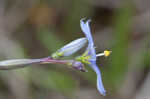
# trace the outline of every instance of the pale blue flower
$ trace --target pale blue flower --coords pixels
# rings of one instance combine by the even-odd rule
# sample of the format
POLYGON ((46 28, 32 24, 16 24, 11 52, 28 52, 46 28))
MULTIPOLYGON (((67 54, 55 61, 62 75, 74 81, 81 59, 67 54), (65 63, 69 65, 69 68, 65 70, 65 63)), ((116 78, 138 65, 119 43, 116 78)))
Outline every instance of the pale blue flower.
POLYGON ((103 51, 105 52, 97 55, 96 54, 96 53, 93 39, 91 33, 90 27, 89 24, 90 20, 87 20, 85 23, 83 18, 82 20, 81 18, 80 25, 82 30, 88 40, 88 46, 85 52, 82 56, 78 57, 77 58, 78 61, 82 61, 84 63, 90 64, 88 65, 96 72, 97 76, 97 88, 100 93, 105 96, 106 95, 106 91, 103 85, 102 79, 101 76, 101 72, 96 63, 96 57, 99 56, 109 56, 107 55, 111 52, 109 51, 103 51))

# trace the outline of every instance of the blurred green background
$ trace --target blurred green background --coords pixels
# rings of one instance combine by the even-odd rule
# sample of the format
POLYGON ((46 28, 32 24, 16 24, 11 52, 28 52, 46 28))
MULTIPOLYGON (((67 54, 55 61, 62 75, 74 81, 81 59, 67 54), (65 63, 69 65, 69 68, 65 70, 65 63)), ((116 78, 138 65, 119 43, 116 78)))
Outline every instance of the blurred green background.
MULTIPOLYGON (((91 23, 92 33, 95 43, 97 53, 102 52, 106 49, 111 50, 113 53, 107 58, 103 57, 97 58, 97 63, 101 70, 104 84, 107 91, 107 96, 104 97, 100 95, 96 88, 96 74, 87 65, 86 67, 89 72, 85 73, 75 70, 64 65, 52 64, 36 65, 21 69, 15 70, 0 70, 0 99, 150 99, 150 68, 150 28, 150 0, 77 0, 0 0, 0 60, 14 59, 19 58, 39 58, 49 56, 58 49, 71 41, 84 36, 80 28, 80 19, 83 18, 92 19, 91 23)), ((84 51, 84 49, 78 53, 73 56, 78 55, 84 51)))

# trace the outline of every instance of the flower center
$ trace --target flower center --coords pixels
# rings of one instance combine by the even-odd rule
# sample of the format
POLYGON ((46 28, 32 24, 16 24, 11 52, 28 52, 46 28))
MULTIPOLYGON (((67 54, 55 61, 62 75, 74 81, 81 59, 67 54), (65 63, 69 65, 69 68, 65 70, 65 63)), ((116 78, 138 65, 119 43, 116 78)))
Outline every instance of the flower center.
POLYGON ((86 51, 82 56, 78 56, 76 59, 76 60, 81 62, 85 64, 91 64, 89 61, 91 57, 91 56, 88 55, 88 51, 86 51))

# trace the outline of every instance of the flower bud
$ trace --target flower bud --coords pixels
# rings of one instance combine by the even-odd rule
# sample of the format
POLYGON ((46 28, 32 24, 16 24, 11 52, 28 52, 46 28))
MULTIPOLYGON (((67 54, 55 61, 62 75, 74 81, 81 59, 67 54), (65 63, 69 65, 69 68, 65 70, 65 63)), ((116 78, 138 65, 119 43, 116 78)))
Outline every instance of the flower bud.
POLYGON ((0 61, 0 69, 7 69, 5 70, 11 69, 22 68, 28 65, 35 63, 40 63, 41 61, 41 59, 14 59, 10 60, 0 61))
POLYGON ((72 67, 75 69, 83 72, 87 72, 87 71, 84 67, 84 66, 81 62, 77 61, 73 61, 72 63, 72 67))
POLYGON ((56 58, 54 59, 64 56, 69 56, 73 54, 79 50, 83 47, 84 47, 85 43, 86 45, 87 39, 85 38, 80 38, 78 39, 73 41, 63 47, 55 52, 55 53, 52 54, 52 58, 56 58))

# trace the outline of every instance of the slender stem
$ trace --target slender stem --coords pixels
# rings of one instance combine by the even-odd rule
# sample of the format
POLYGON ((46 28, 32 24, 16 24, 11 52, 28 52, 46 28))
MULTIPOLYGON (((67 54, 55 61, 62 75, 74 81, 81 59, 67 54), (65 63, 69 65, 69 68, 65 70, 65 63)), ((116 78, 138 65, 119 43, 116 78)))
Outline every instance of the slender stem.
POLYGON ((72 62, 74 60, 62 60, 54 59, 50 57, 46 57, 48 58, 42 58, 40 64, 50 63, 59 64, 67 64, 68 62, 72 62))

